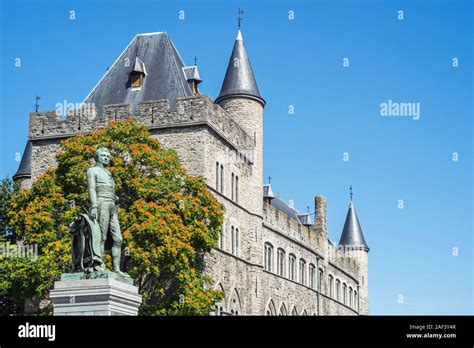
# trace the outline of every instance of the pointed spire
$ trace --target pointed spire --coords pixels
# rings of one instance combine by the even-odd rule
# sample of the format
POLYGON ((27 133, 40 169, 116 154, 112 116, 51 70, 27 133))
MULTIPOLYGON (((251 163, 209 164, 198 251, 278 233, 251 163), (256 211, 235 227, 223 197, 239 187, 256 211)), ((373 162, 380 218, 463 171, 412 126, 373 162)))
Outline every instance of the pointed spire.
POLYGON ((341 246, 361 248, 369 252, 369 248, 366 243, 354 206, 352 199, 352 186, 350 192, 351 199, 348 211, 343 229, 339 243, 339 246, 341 246))
POLYGON ((31 178, 31 163, 32 149, 32 145, 31 141, 28 140, 23 153, 20 164, 17 171, 13 176, 12 178, 14 181, 20 179, 27 179, 31 178))
POLYGON ((239 29, 237 35, 222 87, 219 95, 215 102, 218 103, 225 99, 236 97, 240 97, 253 99, 265 106, 265 101, 261 96, 256 82, 244 43, 241 31, 239 29))

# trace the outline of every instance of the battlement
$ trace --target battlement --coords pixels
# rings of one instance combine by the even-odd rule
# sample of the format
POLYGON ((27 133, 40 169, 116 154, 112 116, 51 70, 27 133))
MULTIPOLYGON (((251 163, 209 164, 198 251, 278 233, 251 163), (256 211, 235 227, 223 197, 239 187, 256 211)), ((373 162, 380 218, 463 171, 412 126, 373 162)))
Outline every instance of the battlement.
POLYGON ((100 115, 94 106, 84 105, 76 109, 68 109, 66 118, 62 119, 59 111, 54 110, 30 113, 29 122, 29 140, 42 139, 67 138, 80 133, 88 133, 96 130, 104 126, 110 121, 132 118, 152 129, 189 126, 205 124, 218 133, 224 138, 252 163, 253 159, 253 140, 220 106, 216 104, 206 94, 193 97, 185 97, 177 98, 175 106, 171 106, 169 100, 148 101, 140 103, 138 112, 132 112, 131 104, 117 104, 104 106, 100 115))

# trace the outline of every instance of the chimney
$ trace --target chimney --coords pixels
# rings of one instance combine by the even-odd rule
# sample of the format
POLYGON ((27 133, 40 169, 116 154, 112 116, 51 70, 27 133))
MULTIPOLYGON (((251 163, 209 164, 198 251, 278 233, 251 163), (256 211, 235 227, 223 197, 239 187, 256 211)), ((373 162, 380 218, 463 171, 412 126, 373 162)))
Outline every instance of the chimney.
POLYGON ((321 195, 317 195, 316 197, 315 195, 315 208, 314 227, 317 231, 325 235, 327 235, 327 222, 326 213, 327 215, 326 206, 326 197, 325 197, 321 195))

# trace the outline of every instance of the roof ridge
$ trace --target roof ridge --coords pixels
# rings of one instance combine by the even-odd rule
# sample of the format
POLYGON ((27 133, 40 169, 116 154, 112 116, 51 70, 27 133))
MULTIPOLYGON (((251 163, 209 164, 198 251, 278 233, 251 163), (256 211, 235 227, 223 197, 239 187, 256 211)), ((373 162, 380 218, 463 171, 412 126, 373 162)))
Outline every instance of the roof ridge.
MULTIPOLYGON (((165 41, 167 44, 169 50, 170 48, 170 52, 174 58, 174 56, 173 47, 175 52, 177 52, 177 51, 170 39, 168 34, 166 33, 165 37, 165 41)), ((178 67, 176 63, 176 59, 172 59, 172 64, 175 66, 176 72, 180 77, 180 69, 183 74, 185 73, 178 67)), ((180 79, 178 79, 182 88, 183 94, 186 94, 186 88, 182 80, 180 79)), ((185 66, 184 62, 178 52, 178 55, 180 59, 183 66, 185 66)))

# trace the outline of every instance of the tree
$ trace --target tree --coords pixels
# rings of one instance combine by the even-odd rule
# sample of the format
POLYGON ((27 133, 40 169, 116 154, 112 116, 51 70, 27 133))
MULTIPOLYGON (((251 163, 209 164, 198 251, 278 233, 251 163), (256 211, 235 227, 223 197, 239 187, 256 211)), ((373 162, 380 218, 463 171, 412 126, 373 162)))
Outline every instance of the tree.
POLYGON ((14 235, 10 225, 9 224, 7 214, 11 209, 12 198, 14 191, 18 191, 18 186, 14 184, 12 178, 6 177, 0 181, 0 242, 5 242, 8 240, 15 240, 14 235))
POLYGON ((128 251, 127 271, 135 279, 143 298, 140 315, 198 315, 208 313, 215 302, 222 298, 222 292, 208 288, 212 281, 203 272, 205 254, 216 245, 221 232, 224 208, 208 190, 203 178, 189 176, 181 165, 175 150, 162 148, 157 140, 150 135, 145 127, 130 119, 125 121, 111 122, 103 128, 88 135, 80 134, 61 142, 61 150, 56 157, 58 168, 51 168, 34 182, 30 190, 23 190, 13 196, 12 209, 8 215, 10 223, 26 242, 38 245, 39 253, 37 260, 14 265, 9 263, 7 281, 0 282, 0 290, 14 287, 17 298, 24 299, 36 295, 42 298, 46 297, 54 282, 67 269, 70 258, 70 245, 69 224, 78 213, 88 211, 89 206, 86 181, 86 170, 91 166, 96 147, 105 146, 111 150, 113 162, 109 168, 114 178, 119 199, 119 218, 124 239, 124 246, 128 251))

